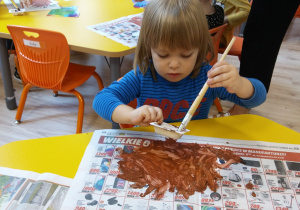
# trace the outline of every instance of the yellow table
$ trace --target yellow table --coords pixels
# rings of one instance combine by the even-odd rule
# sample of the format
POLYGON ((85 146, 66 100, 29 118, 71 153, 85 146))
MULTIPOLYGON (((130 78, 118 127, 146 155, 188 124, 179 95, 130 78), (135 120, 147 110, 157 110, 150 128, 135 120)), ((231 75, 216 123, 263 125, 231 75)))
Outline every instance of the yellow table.
POLYGON ((79 18, 67 17, 61 17, 47 16, 49 10, 34 12, 27 12, 22 16, 15 16, 9 13, 7 8, 3 2, 0 3, 0 66, 5 92, 7 109, 16 109, 16 105, 8 59, 8 55, 5 43, 5 39, 12 39, 6 26, 9 24, 12 25, 19 25, 57 31, 63 33, 67 39, 71 50, 87 53, 110 57, 111 80, 114 81, 120 78, 120 57, 134 53, 135 48, 130 48, 98 34, 86 28, 86 27, 130 15, 141 13, 145 10, 134 8, 131 0, 77 0, 67 1, 59 0, 59 4, 61 7, 68 6, 77 6, 80 13, 79 18))
MULTIPOLYGON (((74 178, 75 175, 86 148, 89 143, 93 133, 78 134, 63 136, 13 142, 0 147, 0 166, 33 171, 40 173, 49 172, 71 178, 74 178)), ((223 138, 234 139, 249 140, 258 141, 256 140, 281 143, 300 144, 300 134, 288 128, 262 117, 254 115, 240 115, 221 118, 191 121, 188 126, 191 131, 186 134, 193 135, 223 138)), ((144 128, 134 128, 129 130, 154 132, 153 127, 148 127, 144 128)), ((174 124, 179 126, 179 123, 174 124)))

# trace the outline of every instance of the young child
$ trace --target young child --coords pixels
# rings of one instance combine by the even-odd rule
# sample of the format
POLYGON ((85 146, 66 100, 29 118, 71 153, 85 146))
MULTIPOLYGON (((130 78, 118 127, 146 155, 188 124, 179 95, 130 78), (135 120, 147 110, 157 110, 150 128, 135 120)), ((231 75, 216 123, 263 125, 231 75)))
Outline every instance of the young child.
POLYGON ((248 19, 249 14, 251 7, 251 6, 248 0, 216 0, 217 2, 222 4, 223 3, 225 7, 224 10, 225 15, 224 19, 224 23, 227 23, 228 25, 223 33, 220 44, 221 47, 226 47, 230 42, 234 34, 234 28, 240 25, 248 19))
POLYGON ((182 121, 191 105, 206 81, 209 87, 192 120, 207 118, 210 109, 214 99, 218 97, 223 100, 228 100, 245 107, 251 108, 262 104, 266 98, 266 91, 262 83, 258 80, 241 77, 235 67, 224 61, 216 63, 212 68, 205 59, 208 53, 213 51, 213 45, 209 32, 205 15, 198 0, 151 0, 145 9, 139 38, 134 61, 134 69, 126 74, 120 81, 116 81, 96 95, 93 104, 94 110, 105 119, 117 123, 148 126, 150 122, 177 122, 182 121), (136 109, 126 105, 137 97, 138 105, 136 109))
POLYGON ((212 4, 211 0, 199 0, 203 10, 206 16, 208 23, 209 30, 210 29, 220 26, 224 24, 224 4, 220 3, 222 2, 217 2, 212 4))

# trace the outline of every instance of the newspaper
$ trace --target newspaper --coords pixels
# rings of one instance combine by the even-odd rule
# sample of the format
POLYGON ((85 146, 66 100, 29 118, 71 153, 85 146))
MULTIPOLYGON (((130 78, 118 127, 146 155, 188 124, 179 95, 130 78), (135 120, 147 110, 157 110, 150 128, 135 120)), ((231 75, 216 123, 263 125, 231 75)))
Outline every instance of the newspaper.
MULTIPOLYGON (((60 9, 60 6, 59 6, 57 1, 51 0, 48 1, 51 2, 46 4, 47 5, 39 5, 31 4, 30 5, 31 1, 24 1, 29 5, 25 6, 24 5, 25 12, 41 11, 44 10, 60 9)), ((11 0, 4 0, 4 2, 8 10, 12 9, 16 9, 16 8, 12 2, 11 0)), ((23 8, 22 4, 20 0, 13 0, 18 7, 19 8, 23 8)))
POLYGON ((141 14, 137 14, 124 17, 107 22, 94 25, 86 27, 88 28, 88 29, 93 31, 104 36, 122 44, 129 47, 136 47, 138 39, 142 21, 143 13, 139 13, 141 14))
POLYGON ((38 174, 34 172, 0 167, 0 209, 14 210, 18 209, 35 210, 59 210, 73 180, 72 179, 49 173, 38 174))
MULTIPOLYGON (((191 210, 218 209, 249 209, 253 210, 270 209, 281 210, 300 209, 300 145, 272 143, 268 142, 225 139, 194 136, 185 135, 177 141, 188 143, 197 143, 201 145, 209 144, 216 148, 230 149, 240 156, 245 160, 245 164, 232 164, 229 168, 217 170, 224 178, 218 182, 219 187, 217 191, 213 192, 208 189, 202 194, 197 192, 187 200, 182 195, 174 193, 167 192, 161 200, 155 200, 155 196, 151 194, 143 198, 138 195, 145 192, 146 186, 142 189, 132 189, 129 182, 121 179, 116 176, 121 172, 118 169, 118 162, 120 157, 115 148, 121 148, 128 152, 132 151, 133 147, 147 147, 151 141, 158 140, 163 140, 165 138, 155 133, 118 130, 98 130, 95 131, 83 157, 76 175, 74 179, 74 183, 71 187, 62 205, 62 209, 92 210, 92 209, 103 210, 115 210, 119 209, 134 210, 146 209, 151 210, 164 209, 177 210, 187 209, 191 210), (250 180, 254 186, 253 190, 248 190, 245 186, 250 180)), ((221 158, 218 162, 222 163, 221 158)))

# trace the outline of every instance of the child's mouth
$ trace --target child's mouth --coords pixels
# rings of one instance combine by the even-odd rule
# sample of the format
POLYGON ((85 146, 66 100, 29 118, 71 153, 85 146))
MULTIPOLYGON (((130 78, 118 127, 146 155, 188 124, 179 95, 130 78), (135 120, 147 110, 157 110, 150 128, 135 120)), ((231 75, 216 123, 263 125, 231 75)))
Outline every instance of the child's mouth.
POLYGON ((181 74, 177 73, 171 73, 169 74, 168 75, 168 76, 173 77, 177 77, 181 74))

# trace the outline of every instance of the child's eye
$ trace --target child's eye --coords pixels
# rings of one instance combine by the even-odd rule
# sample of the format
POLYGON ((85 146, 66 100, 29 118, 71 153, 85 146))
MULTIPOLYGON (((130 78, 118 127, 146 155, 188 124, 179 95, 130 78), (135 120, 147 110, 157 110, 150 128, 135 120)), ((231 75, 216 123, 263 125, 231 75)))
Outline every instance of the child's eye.
POLYGON ((168 56, 168 54, 165 55, 157 54, 160 58, 167 58, 168 56))
POLYGON ((181 56, 184 58, 188 58, 192 56, 193 53, 186 55, 182 54, 181 56))

